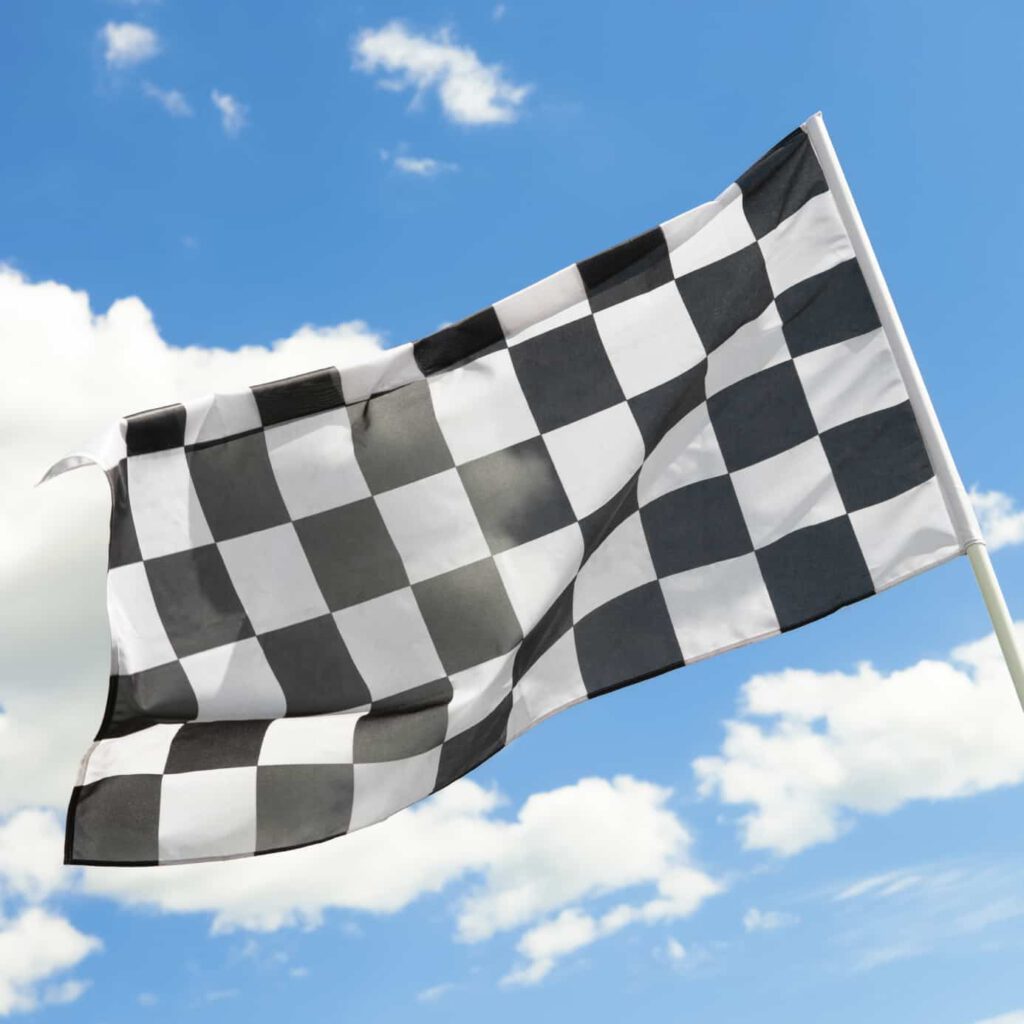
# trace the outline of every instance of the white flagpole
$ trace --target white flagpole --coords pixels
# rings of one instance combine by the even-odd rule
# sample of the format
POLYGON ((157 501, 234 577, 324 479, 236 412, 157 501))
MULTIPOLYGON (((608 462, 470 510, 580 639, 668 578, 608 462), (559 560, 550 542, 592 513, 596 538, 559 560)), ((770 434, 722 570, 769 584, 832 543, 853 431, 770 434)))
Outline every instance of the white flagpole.
POLYGON ((1024 709, 1024 660, 1017 638, 1013 621, 997 578, 985 542, 968 545, 966 552, 974 572, 1020 702, 1024 709))
POLYGON ((810 118, 804 126, 845 226, 903 379, 952 522, 963 551, 967 554, 992 623, 1017 695, 1024 710, 1024 662, 1012 619, 993 568, 978 522, 964 488, 900 319, 834 149, 820 111, 810 118))

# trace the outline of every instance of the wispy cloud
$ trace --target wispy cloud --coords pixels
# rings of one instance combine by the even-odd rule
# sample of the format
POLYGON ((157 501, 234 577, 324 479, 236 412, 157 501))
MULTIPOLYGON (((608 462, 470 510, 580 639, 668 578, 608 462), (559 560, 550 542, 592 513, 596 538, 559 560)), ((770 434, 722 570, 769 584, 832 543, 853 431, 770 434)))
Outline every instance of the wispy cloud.
POLYGON ((975 1022, 975 1024, 1024 1024, 1024 1008, 1023 1008, 983 1019, 975 1022))
POLYGON ((92 982, 80 979, 68 979, 48 986, 44 989, 42 1001, 43 1005, 66 1005, 76 1001, 90 988, 92 982))
POLYGON ((792 926, 799 923, 799 918, 796 914, 778 911, 763 911, 755 907, 750 907, 743 916, 743 927, 746 932, 767 931, 772 931, 792 926))
POLYGON ((214 89, 211 93, 211 101, 220 113, 222 126, 225 134, 232 138, 237 137, 248 123, 248 107, 243 104, 234 96, 214 89))
POLYGON ((865 896, 886 897, 896 895, 918 885, 924 881, 924 876, 914 871, 900 870, 867 877, 846 885, 833 897, 835 901, 841 902, 865 896))
POLYGON ((426 92, 435 90, 445 115, 453 122, 466 125, 496 124, 513 122, 519 117, 519 109, 532 87, 514 83, 506 78, 503 68, 498 64, 484 64, 472 48, 456 43, 450 29, 442 29, 430 36, 414 33, 402 21, 392 21, 378 29, 365 29, 358 34, 353 45, 355 68, 363 72, 382 75, 378 82, 380 87, 393 91, 413 90, 413 106, 417 106, 426 92))
POLYGON ((1018 508, 1014 500, 1008 495, 999 491, 979 491, 976 487, 972 487, 969 496, 982 528, 982 532, 991 551, 1005 547, 1024 543, 1024 509, 1018 508))
POLYGON ((664 951, 666 958, 673 963, 680 963, 686 959, 687 953, 683 945, 675 938, 671 936, 666 941, 664 951))
POLYGON ((160 51, 160 43, 158 35, 153 29, 135 22, 107 22, 99 32, 105 44, 104 58, 109 68, 124 68, 137 65, 156 56, 160 51))
POLYGON ((451 982, 445 982, 427 988, 419 992, 416 997, 417 1001, 423 1003, 432 1003, 438 1001, 456 988, 455 984, 451 982))
POLYGON ((855 972, 870 971, 882 965, 968 944, 976 952, 982 931, 998 938, 1000 928, 1012 927, 1024 916, 1024 897, 1020 896, 1024 874, 1015 863, 974 860, 958 862, 950 861, 904 867, 842 884, 827 899, 835 914, 828 927, 834 943, 841 952, 846 968, 855 972))
POLYGON ((240 993, 238 989, 224 989, 220 990, 214 990, 206 992, 204 997, 207 1002, 214 1003, 229 1000, 237 997, 240 993))
POLYGON ((678 973, 692 975, 705 971, 728 948, 728 944, 720 941, 708 943, 687 942, 685 945, 674 936, 670 935, 652 949, 652 957, 659 963, 678 973))
POLYGON ((445 162, 429 157, 419 157, 399 156, 394 159, 394 166, 402 172, 416 176, 425 177, 432 177, 443 172, 450 172, 458 170, 458 164, 445 162))
POLYGON ((162 89, 147 81, 142 83, 142 90, 145 96, 154 100, 169 114, 174 117, 189 117, 193 116, 193 111, 185 96, 177 89, 162 89))
POLYGON ((440 174, 458 171, 459 167, 456 163, 448 162, 431 157, 419 157, 409 155, 402 152, 402 146, 397 153, 383 148, 380 152, 381 159, 402 173, 418 177, 434 177, 440 174))
POLYGON ((852 969, 855 973, 866 972, 899 961, 909 959, 923 955, 928 952, 928 946, 915 942, 887 943, 865 950, 858 955, 852 965, 852 969))

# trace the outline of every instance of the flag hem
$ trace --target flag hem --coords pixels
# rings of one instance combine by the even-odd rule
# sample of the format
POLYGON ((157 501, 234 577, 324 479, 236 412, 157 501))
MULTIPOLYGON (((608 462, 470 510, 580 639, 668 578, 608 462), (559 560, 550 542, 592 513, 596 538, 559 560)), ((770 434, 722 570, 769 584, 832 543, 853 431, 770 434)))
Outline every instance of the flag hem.
POLYGON ((959 553, 963 555, 970 544, 985 543, 977 518, 971 505, 889 289, 825 125, 823 115, 819 110, 801 125, 817 158, 852 246, 905 388, 959 545, 959 553))

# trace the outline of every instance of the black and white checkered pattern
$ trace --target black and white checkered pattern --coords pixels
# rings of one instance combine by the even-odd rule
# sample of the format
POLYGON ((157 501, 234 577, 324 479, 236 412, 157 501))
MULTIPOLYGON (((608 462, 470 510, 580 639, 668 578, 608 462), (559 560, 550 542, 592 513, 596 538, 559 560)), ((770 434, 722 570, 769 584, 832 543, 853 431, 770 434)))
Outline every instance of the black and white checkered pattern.
POLYGON ((107 712, 71 801, 66 856, 72 863, 157 864, 257 854, 313 843, 371 824, 456 780, 548 714, 631 682, 809 622, 951 557, 959 547, 903 384, 837 208, 804 131, 789 135, 714 201, 542 281, 453 326, 352 370, 333 369, 127 417, 105 459, 113 492, 109 579, 113 672, 107 712))

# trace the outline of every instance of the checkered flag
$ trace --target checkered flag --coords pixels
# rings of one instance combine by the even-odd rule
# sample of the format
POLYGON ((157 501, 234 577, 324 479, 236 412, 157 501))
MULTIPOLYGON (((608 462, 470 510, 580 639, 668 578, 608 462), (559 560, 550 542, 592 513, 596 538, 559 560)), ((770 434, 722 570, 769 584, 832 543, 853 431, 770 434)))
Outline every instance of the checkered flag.
POLYGON ((854 229, 805 127, 790 134, 716 199, 561 272, 419 342, 383 352, 367 365, 318 372, 128 416, 90 454, 68 457, 50 475, 90 460, 105 467, 113 492, 108 583, 113 671, 106 714, 73 790, 65 859, 78 864, 165 864, 267 853, 322 841, 372 824, 460 778, 533 725, 561 709, 667 670, 803 625, 951 558, 967 543, 955 478, 922 417, 918 386, 868 284, 854 229))

